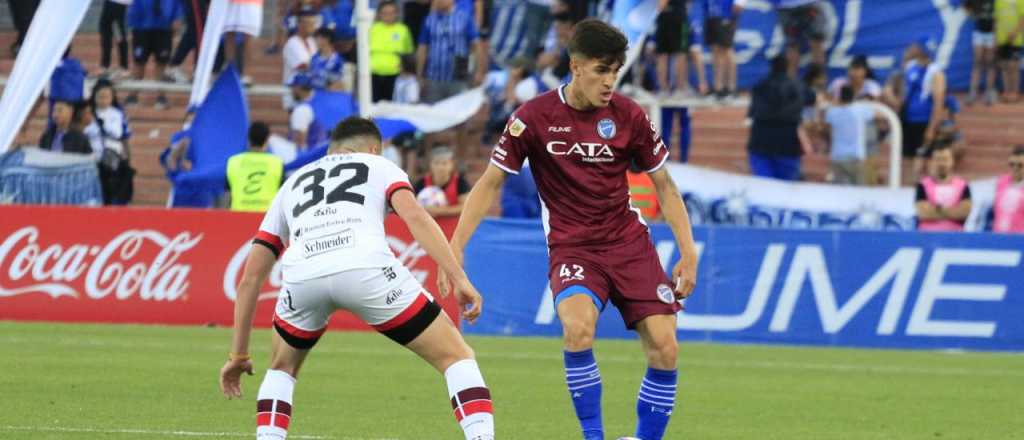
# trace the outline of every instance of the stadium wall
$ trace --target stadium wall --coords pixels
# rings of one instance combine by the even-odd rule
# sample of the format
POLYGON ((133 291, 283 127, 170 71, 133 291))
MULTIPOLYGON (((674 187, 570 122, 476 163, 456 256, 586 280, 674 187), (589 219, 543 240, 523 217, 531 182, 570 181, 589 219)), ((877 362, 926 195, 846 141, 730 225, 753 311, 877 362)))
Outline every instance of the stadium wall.
MULTIPOLYGON (((233 302, 251 240, 263 215, 213 210, 55 207, 0 205, 0 320, 132 323, 230 326, 233 319, 233 302)), ((429 290, 434 291, 436 266, 413 239, 401 220, 391 215, 386 222, 389 243, 397 256, 429 290)), ((262 290, 256 317, 256 326, 269 327, 274 304, 281 285, 281 273, 278 265, 262 290)), ((370 330, 352 314, 337 313, 331 321, 331 329, 370 330)), ((457 316, 457 308, 451 300, 440 300, 451 317, 457 316)), ((455 218, 438 221, 447 234, 454 230, 455 218)))
MULTIPOLYGON (((678 321, 680 339, 691 341, 756 343, 925 349, 1024 350, 1024 268, 1021 257, 1024 247, 1024 237, 987 234, 800 230, 720 227, 695 227, 700 257, 697 292, 687 301, 678 321)), ((540 223, 504 220, 486 220, 466 251, 467 271, 486 299, 483 318, 475 325, 465 327, 470 334, 559 336, 560 330, 548 286, 545 238, 540 223)), ((664 224, 651 225, 653 241, 667 271, 679 259, 671 231, 664 224)), ((614 306, 606 309, 598 323, 598 337, 631 338, 614 306)))

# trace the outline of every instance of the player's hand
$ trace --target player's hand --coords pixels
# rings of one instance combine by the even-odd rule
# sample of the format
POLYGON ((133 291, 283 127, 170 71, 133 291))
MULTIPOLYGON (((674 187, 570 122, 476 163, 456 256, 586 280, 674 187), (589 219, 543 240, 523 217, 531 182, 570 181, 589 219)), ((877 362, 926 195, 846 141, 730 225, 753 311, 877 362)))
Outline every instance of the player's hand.
POLYGON ((457 300, 464 319, 471 324, 475 322, 482 312, 482 304, 483 300, 480 294, 467 278, 455 283, 454 288, 457 300))
MULTIPOLYGON (((437 270, 437 286, 442 298, 447 297, 451 291, 451 284, 448 275, 442 270, 437 270)), ((459 267, 463 267, 464 254, 460 246, 451 245, 451 250, 459 267)))
POLYGON ((243 372, 253 376, 253 368, 251 360, 245 360, 228 360, 222 368, 220 372, 220 387, 222 392, 228 399, 237 398, 241 398, 242 394, 241 387, 241 376, 243 372))
POLYGON ((691 295, 696 285, 696 278, 697 266, 696 259, 684 258, 677 262, 673 270, 673 278, 676 284, 674 292, 677 300, 685 299, 691 295))

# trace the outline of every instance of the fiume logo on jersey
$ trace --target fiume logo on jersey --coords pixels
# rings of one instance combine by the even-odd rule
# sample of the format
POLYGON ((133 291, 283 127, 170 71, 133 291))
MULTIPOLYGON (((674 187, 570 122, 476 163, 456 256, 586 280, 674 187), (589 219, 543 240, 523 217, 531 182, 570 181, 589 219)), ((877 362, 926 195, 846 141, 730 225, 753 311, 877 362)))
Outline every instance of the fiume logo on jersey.
POLYGON ((546 149, 550 154, 557 156, 576 156, 582 159, 583 162, 609 162, 614 161, 615 157, 613 151, 607 144, 582 142, 570 145, 566 142, 560 141, 552 141, 547 144, 546 149))

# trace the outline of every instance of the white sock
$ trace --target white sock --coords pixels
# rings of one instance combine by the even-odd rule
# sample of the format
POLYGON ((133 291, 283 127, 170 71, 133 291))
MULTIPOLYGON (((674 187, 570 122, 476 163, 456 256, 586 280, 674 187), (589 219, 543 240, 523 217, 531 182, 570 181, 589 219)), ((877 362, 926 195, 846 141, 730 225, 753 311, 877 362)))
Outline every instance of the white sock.
POLYGON ((284 440, 287 436, 287 431, 292 413, 292 405, 293 392, 296 379, 290 375, 280 370, 267 370, 265 377, 258 392, 257 405, 257 422, 256 439, 261 440, 284 440))
POLYGON ((466 440, 494 440, 493 408, 490 393, 485 384, 476 361, 472 359, 465 359, 452 364, 444 373, 449 394, 456 419, 464 431, 466 440))

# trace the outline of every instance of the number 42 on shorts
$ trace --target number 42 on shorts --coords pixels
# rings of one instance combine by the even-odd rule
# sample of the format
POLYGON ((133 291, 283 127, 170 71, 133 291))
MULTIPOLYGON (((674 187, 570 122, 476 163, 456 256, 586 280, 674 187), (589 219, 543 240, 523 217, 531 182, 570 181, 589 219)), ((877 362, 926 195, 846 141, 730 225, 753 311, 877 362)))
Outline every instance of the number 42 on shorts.
POLYGON ((575 264, 571 265, 566 264, 562 264, 559 271, 559 275, 564 281, 573 280, 584 280, 583 267, 575 264))

